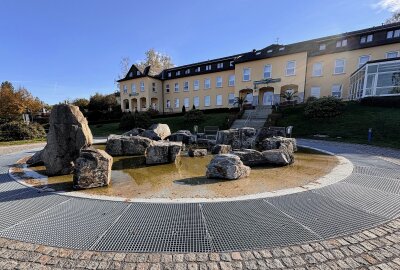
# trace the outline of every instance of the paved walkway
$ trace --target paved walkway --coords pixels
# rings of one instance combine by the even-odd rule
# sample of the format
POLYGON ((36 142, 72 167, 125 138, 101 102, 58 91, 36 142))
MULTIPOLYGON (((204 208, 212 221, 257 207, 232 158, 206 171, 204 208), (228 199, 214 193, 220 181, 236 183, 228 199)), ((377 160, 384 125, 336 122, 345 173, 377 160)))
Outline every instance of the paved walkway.
POLYGON ((40 194, 17 184, 8 178, 3 168, 25 154, 21 153, 0 158, 4 173, 0 177, 0 236, 0 269, 82 268, 93 269, 269 269, 278 268, 307 269, 400 269, 400 190, 399 151, 381 148, 338 143, 300 140, 301 144, 316 147, 342 155, 352 161, 355 166, 353 174, 342 182, 316 190, 269 199, 219 203, 179 204, 150 204, 111 202, 72 198, 54 194, 40 194), (40 243, 48 245, 28 244, 24 242, 40 243), (58 246, 63 248, 52 248, 48 246, 58 246))

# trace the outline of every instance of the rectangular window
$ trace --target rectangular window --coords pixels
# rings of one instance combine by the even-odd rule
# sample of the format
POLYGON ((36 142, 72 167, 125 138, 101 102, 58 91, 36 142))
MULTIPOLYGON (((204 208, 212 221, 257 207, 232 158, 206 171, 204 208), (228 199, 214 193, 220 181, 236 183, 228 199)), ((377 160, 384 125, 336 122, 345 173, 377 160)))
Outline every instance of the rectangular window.
POLYGON ((369 61, 370 61, 370 55, 364 55, 359 57, 359 62, 358 67, 361 67, 362 66, 369 61))
POLYGON ((334 74, 341 74, 345 73, 345 60, 343 59, 338 59, 336 60, 335 61, 334 74))
POLYGON ((337 41, 336 46, 337 48, 342 47, 348 46, 347 45, 347 39, 345 39, 337 41))
POLYGON ((176 74, 176 76, 179 76, 180 75, 180 71, 177 71, 176 74))
POLYGON ((211 69, 211 65, 206 65, 206 71, 210 71, 211 69))
POLYGON ((319 50, 325 50, 326 48, 326 44, 320 44, 319 50))
POLYGON ((179 99, 177 97, 175 100, 175 108, 179 108, 180 107, 179 103, 179 99))
POLYGON ((190 69, 186 69, 185 72, 185 74, 190 74, 190 69))
POLYGON ((184 99, 184 106, 187 108, 189 108, 189 98, 187 97, 185 98, 184 99))
POLYGON ((394 31, 388 31, 387 34, 387 39, 389 39, 393 38, 394 34, 394 31))
POLYGON ((264 79, 271 78, 272 76, 272 66, 270 65, 265 65, 264 68, 264 79))
POLYGON ((198 108, 200 105, 199 99, 200 100, 198 96, 195 96, 193 99, 193 103, 196 108, 198 108))
POLYGON ((235 101, 235 97, 234 93, 229 93, 228 98, 229 105, 233 105, 235 101))
POLYGON ((332 87, 332 96, 335 97, 340 98, 342 94, 342 85, 338 84, 334 84, 332 87))
POLYGON ((235 75, 230 75, 229 77, 228 86, 234 86, 235 84, 235 75))
POLYGON ((217 95, 216 98, 216 105, 218 106, 222 106, 223 101, 222 100, 222 95, 217 95))
POLYGON ((396 58, 399 57, 399 52, 397 51, 390 51, 392 52, 387 52, 386 55, 386 59, 396 58))
POLYGON ((320 93, 321 89, 320 87, 311 87, 311 96, 314 97, 318 98, 320 97, 320 93))
POLYGON ((316 62, 318 63, 314 63, 313 68, 312 74, 315 78, 316 77, 322 76, 323 72, 323 66, 322 62, 316 62))
POLYGON ((392 37, 396 38, 399 38, 400 36, 400 29, 398 29, 394 31, 394 36, 392 37))
POLYGON ((217 66, 218 70, 219 69, 223 68, 223 63, 218 63, 217 66))
POLYGON ((286 67, 286 76, 294 76, 295 74, 296 65, 296 61, 288 61, 286 67))
POLYGON ((136 93, 136 84, 132 84, 131 87, 131 89, 132 93, 136 93))
POLYGON ((210 96, 205 96, 204 99, 204 105, 205 107, 209 107, 211 103, 211 100, 210 96))
POLYGON ((140 76, 141 75, 140 71, 137 71, 137 76, 140 76))
POLYGON ((145 86, 143 81, 141 81, 140 84, 140 91, 143 92, 145 91, 145 86))
POLYGON ((193 90, 195 90, 195 91, 199 90, 199 80, 194 80, 193 85, 193 90))
POLYGON ((368 34, 370 35, 361 36, 360 41, 361 44, 368 43, 373 41, 373 36, 372 34, 368 34))
POLYGON ((167 108, 171 108, 171 101, 169 100, 166 101, 166 106, 167 108))
POLYGON ((234 63, 234 61, 230 61, 230 67, 233 67, 234 63))
POLYGON ((171 77, 171 72, 168 72, 168 77, 171 77))
POLYGON ((155 92, 156 92, 156 85, 153 81, 152 86, 152 91, 155 92))
POLYGON ((189 82, 187 81, 184 82, 184 86, 183 90, 187 92, 188 90, 189 92, 189 82))
POLYGON ((195 72, 200 72, 201 70, 200 66, 199 68, 198 66, 195 70, 195 72))
POLYGON ((127 91, 127 86, 125 85, 123 85, 123 91, 126 95, 127 91))
POLYGON ((174 92, 179 92, 179 83, 175 83, 174 88, 174 92))
POLYGON ((222 86, 222 77, 217 77, 216 80, 216 86, 217 88, 221 88, 222 86))
POLYGON ((204 81, 204 89, 210 89, 211 87, 211 82, 209 78, 206 78, 204 81))
POLYGON ((250 81, 251 79, 251 72, 250 68, 244 68, 243 71, 243 81, 250 81))
POLYGON ((166 84, 165 90, 168 94, 170 91, 170 85, 168 84, 166 84))

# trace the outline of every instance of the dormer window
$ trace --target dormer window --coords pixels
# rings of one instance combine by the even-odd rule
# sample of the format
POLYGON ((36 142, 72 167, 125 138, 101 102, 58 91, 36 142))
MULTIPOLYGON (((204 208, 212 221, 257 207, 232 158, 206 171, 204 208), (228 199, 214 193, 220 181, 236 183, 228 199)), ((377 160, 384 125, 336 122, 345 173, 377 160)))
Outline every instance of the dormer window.
POLYGON ((400 29, 395 29, 397 30, 392 30, 387 32, 387 39, 398 38, 400 37, 400 29))
POLYGON ((129 75, 129 77, 133 77, 133 72, 130 72, 129 75))
POLYGON ((272 53, 274 51, 271 49, 266 52, 268 53, 272 53))
POLYGON ((201 68, 200 67, 196 67, 195 72, 200 72, 201 68))
POLYGON ((177 71, 176 74, 176 76, 180 76, 180 71, 177 71))
POLYGON ((185 72, 185 74, 190 74, 190 69, 186 69, 185 72))
POLYGON ((171 72, 168 72, 168 77, 171 77, 171 72))
POLYGON ((141 75, 140 71, 138 71, 136 72, 137 76, 140 76, 141 75))
POLYGON ((281 51, 285 50, 285 47, 281 47, 280 49, 279 47, 279 51, 281 51))
POLYGON ((217 66, 218 70, 219 69, 223 68, 223 63, 218 63, 217 66))
POLYGON ((319 49, 320 51, 321 49, 321 51, 326 49, 326 44, 320 44, 319 49))
POLYGON ((347 39, 345 39, 337 41, 336 46, 338 48, 347 46, 347 39))
POLYGON ((260 55, 261 53, 261 51, 258 51, 257 53, 256 51, 256 55, 260 55))
POLYGON ((206 71, 210 71, 211 69, 211 65, 206 65, 206 71))
POLYGON ((234 63, 234 61, 230 61, 230 67, 233 67, 234 63))
POLYGON ((373 35, 371 34, 369 35, 361 36, 360 41, 361 44, 368 43, 373 41, 373 35))

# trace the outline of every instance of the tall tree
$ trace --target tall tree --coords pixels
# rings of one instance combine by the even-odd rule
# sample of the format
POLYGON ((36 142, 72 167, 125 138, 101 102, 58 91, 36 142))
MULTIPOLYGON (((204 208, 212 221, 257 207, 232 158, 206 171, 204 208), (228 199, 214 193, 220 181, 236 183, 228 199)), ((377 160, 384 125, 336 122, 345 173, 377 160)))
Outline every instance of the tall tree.
POLYGON ((147 66, 151 66, 151 71, 156 74, 158 74, 163 70, 165 69, 174 67, 171 57, 166 54, 162 54, 162 53, 156 51, 152 48, 145 52, 145 56, 146 56, 144 60, 140 61, 136 64, 139 70, 143 71, 147 66))
POLYGON ((89 100, 85 98, 79 98, 75 99, 72 103, 74 105, 79 107, 82 112, 86 109, 87 109, 89 104, 89 100))
POLYGON ((114 94, 104 95, 103 95, 99 93, 95 93, 94 95, 90 97, 90 101, 89 102, 88 107, 90 111, 106 111, 113 107, 117 105, 117 102, 114 94))
POLYGON ((391 18, 387 19, 385 23, 385 24, 389 24, 393 23, 400 22, 400 11, 396 11, 398 12, 394 12, 391 18))

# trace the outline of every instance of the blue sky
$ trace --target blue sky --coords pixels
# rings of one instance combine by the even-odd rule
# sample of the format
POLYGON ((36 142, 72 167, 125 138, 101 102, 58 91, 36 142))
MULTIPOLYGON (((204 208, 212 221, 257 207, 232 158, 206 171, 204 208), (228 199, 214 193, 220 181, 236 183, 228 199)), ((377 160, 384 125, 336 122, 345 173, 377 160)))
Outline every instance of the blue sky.
POLYGON ((379 25, 391 16, 390 10, 400 7, 400 0, 310 0, 305 1, 293 0, 190 0, 165 1, 93 0, 0 0, 0 81, 11 80, 16 87, 24 86, 36 96, 50 104, 55 104, 68 98, 87 97, 96 92, 111 93, 116 89, 115 79, 120 70, 120 59, 126 55, 133 63, 143 58, 145 50, 152 48, 171 56, 176 66, 234 54, 265 47, 279 38, 279 43, 286 44, 318 37, 379 25), (374 6, 380 1, 382 5, 374 6))

